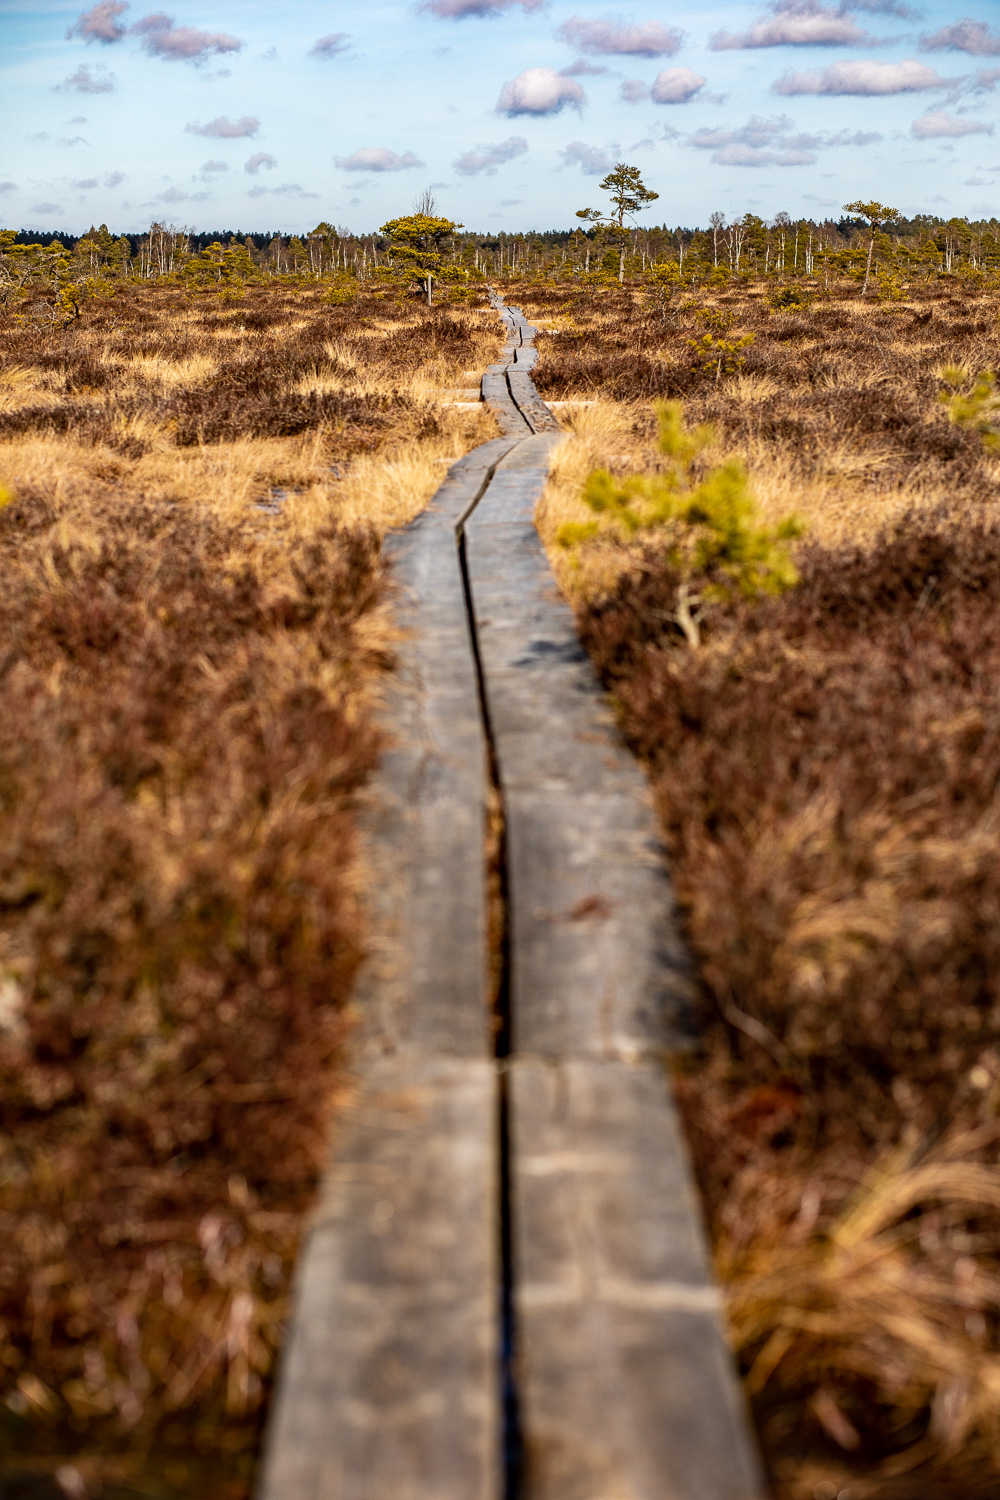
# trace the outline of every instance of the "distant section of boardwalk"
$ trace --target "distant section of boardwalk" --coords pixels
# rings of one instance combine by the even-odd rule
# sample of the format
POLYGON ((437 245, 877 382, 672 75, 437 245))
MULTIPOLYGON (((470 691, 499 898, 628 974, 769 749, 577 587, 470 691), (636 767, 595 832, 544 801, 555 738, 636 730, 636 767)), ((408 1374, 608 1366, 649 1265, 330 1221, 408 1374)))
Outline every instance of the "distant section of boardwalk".
POLYGON ((387 543, 400 590, 401 663, 384 710, 393 741, 373 788, 369 821, 374 955, 358 1000, 363 1017, 354 1100, 339 1123, 335 1152, 301 1257, 295 1305, 272 1420, 258 1500, 760 1500, 763 1490, 730 1360, 664 1059, 684 1031, 688 975, 644 776, 625 750, 550 572, 532 520, 560 429, 531 382, 534 331, 518 310, 492 299, 509 332, 503 360, 484 374, 481 391, 505 435, 456 463, 426 513, 387 543), (489 806, 501 846, 494 877, 493 938, 504 954, 498 1010, 491 1009, 490 899, 485 826, 489 806))

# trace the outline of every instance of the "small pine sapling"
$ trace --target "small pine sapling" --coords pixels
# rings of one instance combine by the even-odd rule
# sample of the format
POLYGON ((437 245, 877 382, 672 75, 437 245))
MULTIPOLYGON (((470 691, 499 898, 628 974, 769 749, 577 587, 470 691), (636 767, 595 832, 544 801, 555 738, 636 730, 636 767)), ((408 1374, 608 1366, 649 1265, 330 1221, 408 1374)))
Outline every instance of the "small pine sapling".
MULTIPOLYGON (((418 208, 412 215, 389 220, 381 228, 380 233, 389 239, 388 254, 390 259, 406 280, 419 286, 426 295, 427 304, 431 306, 433 281, 441 277, 445 251, 450 247, 454 232, 464 226, 418 208)), ((417 204, 430 202, 433 208, 433 197, 427 189, 417 204)))
POLYGON ((659 449, 667 461, 661 472, 651 475, 632 474, 620 480, 602 468, 587 477, 582 499, 598 518, 591 522, 563 524, 558 533, 559 544, 567 548, 604 535, 626 540, 659 528, 669 528, 673 535, 668 557, 682 575, 675 619, 692 646, 699 644, 698 625, 704 611, 693 612, 693 606, 739 594, 749 598, 784 592, 799 580, 789 545, 803 531, 796 517, 788 517, 773 529, 760 525, 743 461, 729 457, 698 480, 694 469, 697 456, 716 441, 717 433, 711 425, 685 428, 681 402, 670 402, 657 407, 660 427, 659 449), (696 582, 701 594, 692 594, 691 585, 696 582))
POLYGON ((950 367, 943 371, 942 377, 948 389, 939 397, 948 407, 950 418, 956 425, 972 428, 982 436, 985 446, 994 450, 1000 449, 1000 394, 996 375, 991 372, 981 372, 974 380, 971 390, 961 388, 969 385, 969 379, 965 371, 958 367, 950 367))
POLYGON ((707 330, 698 338, 686 340, 692 352, 694 370, 714 370, 716 382, 720 381, 722 374, 732 374, 737 372, 745 362, 744 350, 754 342, 754 334, 728 337, 736 318, 733 313, 702 309, 696 316, 707 330))
POLYGON ((646 275, 646 285, 651 296, 656 299, 659 311, 659 322, 666 322, 666 313, 674 292, 684 284, 677 262, 669 262, 651 266, 646 275))

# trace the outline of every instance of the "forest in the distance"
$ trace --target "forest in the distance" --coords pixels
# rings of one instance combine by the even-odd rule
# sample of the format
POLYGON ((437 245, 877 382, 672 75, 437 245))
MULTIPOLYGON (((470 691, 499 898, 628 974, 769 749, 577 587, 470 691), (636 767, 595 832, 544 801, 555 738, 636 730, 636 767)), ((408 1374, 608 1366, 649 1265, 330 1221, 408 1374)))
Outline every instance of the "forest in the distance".
MULTIPOLYGON (((389 236, 379 232, 360 236, 323 221, 303 236, 227 231, 196 232, 155 222, 146 233, 114 235, 103 224, 80 236, 9 229, 0 231, 0 306, 47 296, 70 317, 88 298, 105 296, 122 280, 164 279, 195 289, 235 290, 276 277, 292 282, 328 281, 334 302, 350 301, 362 282, 378 281, 397 291, 408 279, 389 236)), ((856 215, 818 221, 779 214, 769 221, 749 212, 734 220, 713 212, 708 228, 654 226, 628 229, 624 273, 664 292, 672 286, 723 285, 732 278, 756 279, 818 278, 821 283, 865 278, 872 227, 856 215)), ((455 226, 439 244, 436 277, 447 300, 466 301, 487 278, 512 276, 554 283, 573 281, 596 287, 619 280, 620 248, 618 232, 605 226, 519 233, 483 234, 455 226)), ((908 284, 942 275, 957 275, 981 287, 1000 280, 1000 219, 973 220, 919 215, 876 230, 872 293, 881 300, 899 300, 908 284)))

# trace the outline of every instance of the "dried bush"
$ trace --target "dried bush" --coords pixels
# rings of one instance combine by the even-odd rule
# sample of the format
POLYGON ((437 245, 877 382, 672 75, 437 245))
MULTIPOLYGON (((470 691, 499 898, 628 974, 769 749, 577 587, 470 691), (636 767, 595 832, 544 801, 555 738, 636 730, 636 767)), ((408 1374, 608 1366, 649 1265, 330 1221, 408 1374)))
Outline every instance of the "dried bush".
POLYGON ((803 549, 799 587, 778 599, 724 606, 705 650, 680 650, 664 624, 675 608, 677 579, 656 553, 581 615, 585 639, 620 704, 629 738, 651 768, 688 935, 701 975, 703 1059, 680 1074, 679 1087, 722 1273, 732 1292, 735 1339, 750 1376, 763 1438, 778 1480, 797 1474, 804 1457, 852 1451, 872 1494, 926 1494, 877 1484, 880 1463, 915 1449, 950 1494, 994 1494, 1000 1479, 1000 1436, 993 1417, 1000 1378, 1000 1179, 997 1114, 1000 1103, 1000 862, 992 823, 1000 766, 1000 711, 992 685, 1000 666, 994 621, 1000 602, 1000 529, 953 526, 904 523, 874 549, 803 549))
POLYGON ((658 331, 638 308, 581 303, 546 310, 558 337, 546 344, 539 383, 586 395, 593 405, 569 415, 573 437, 559 455, 539 522, 589 648, 653 781, 699 988, 700 1051, 676 1065, 676 1080, 739 1357, 775 1493, 782 1500, 964 1500, 1000 1492, 1000 961, 996 789, 1000 781, 1000 714, 993 685, 1000 666, 994 621, 1000 602, 1000 469, 979 436, 993 391, 975 373, 999 365, 995 297, 956 307, 940 296, 890 310, 825 304, 770 314, 750 290, 719 300, 738 308, 737 328, 755 335, 742 373, 690 390, 687 419, 712 422, 744 458, 762 513, 772 521, 793 507, 808 520, 796 587, 776 598, 713 602, 695 650, 680 607, 691 579, 654 533, 598 541, 574 570, 555 545, 560 525, 584 520, 584 476, 600 464, 616 476, 651 466, 652 424, 626 382, 620 352, 603 379, 601 329, 636 343, 635 382, 675 379, 689 309, 658 331), (940 366, 962 364, 946 374, 963 398, 942 408, 940 366))
POLYGON ((350 986, 360 955, 351 797, 375 761, 376 737, 351 700, 367 655, 357 629, 377 598, 372 538, 332 528, 283 551, 280 535, 263 548, 245 523, 106 498, 55 520, 42 503, 24 497, 0 512, 0 651, 5 709, 0 728, 0 1334, 8 1447, 35 1456, 104 1448, 120 1457, 169 1436, 170 1413, 195 1410, 201 1442, 252 1441, 277 1345, 298 1227, 321 1163, 350 986))
POLYGON ((362 689, 383 660, 377 527, 408 519, 442 478, 441 465, 480 439, 481 416, 442 411, 438 390, 491 360, 500 332, 479 313, 368 302, 347 311, 278 288, 223 310, 214 296, 132 285, 109 303, 89 302, 68 330, 0 323, 0 499, 15 496, 0 512, 0 1467, 0 1492, 60 1493, 54 1474, 95 1497, 197 1495, 208 1500, 246 1500, 303 1216, 316 1188, 341 1079, 352 980, 362 955, 353 802, 379 750, 362 689))

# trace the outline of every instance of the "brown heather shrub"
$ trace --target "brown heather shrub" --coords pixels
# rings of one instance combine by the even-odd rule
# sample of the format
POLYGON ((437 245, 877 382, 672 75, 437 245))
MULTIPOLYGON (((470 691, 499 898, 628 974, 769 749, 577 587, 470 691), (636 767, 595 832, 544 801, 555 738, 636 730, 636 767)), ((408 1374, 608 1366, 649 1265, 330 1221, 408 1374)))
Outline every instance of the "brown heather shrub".
MULTIPOLYGON (((827 1462, 865 1479, 869 1496, 995 1495, 1000 1487, 1000 1436, 994 1414, 1000 1382, 1000 1127, 1000 866, 995 807, 1000 774, 1000 650, 994 625, 1000 604, 1000 528, 915 525, 905 522, 874 549, 802 550, 800 587, 781 599, 720 607, 709 645, 699 652, 679 649, 669 621, 677 582, 652 552, 609 596, 580 612, 584 637, 620 707, 627 734, 652 774, 686 927, 701 978, 703 1056, 679 1072, 678 1088, 720 1266, 732 1294, 734 1331, 755 1398, 761 1435, 782 1494, 808 1495, 800 1477, 827 1462), (896 1256, 891 1271, 857 1303, 847 1271, 803 1278, 803 1264, 836 1250, 860 1200, 896 1256), (924 1462, 917 1476, 892 1478, 892 1457, 907 1451, 924 1462)), ((886 1249, 866 1222, 861 1259, 876 1260, 886 1249)))
POLYGON ((1000 324, 995 294, 970 294, 977 316, 963 304, 953 307, 929 290, 913 305, 886 309, 854 301, 841 304, 816 301, 803 310, 771 310, 763 296, 752 289, 721 294, 701 290, 677 296, 665 323, 647 301, 624 290, 593 298, 580 293, 524 289, 524 311, 556 325, 556 336, 540 340, 544 355, 534 380, 545 399, 607 398, 624 404, 683 398, 689 421, 717 421, 728 443, 754 441, 789 448, 802 468, 821 466, 831 446, 848 442, 862 448, 877 441, 892 444, 896 457, 896 481, 907 480, 918 465, 923 475, 964 455, 967 468, 978 462, 978 440, 953 428, 936 402, 939 366, 949 362, 975 370, 1000 368, 1000 324), (750 334, 754 342, 742 352, 742 374, 772 387, 749 401, 734 401, 731 385, 715 383, 714 370, 695 368, 687 341, 705 332, 700 316, 707 308, 736 315, 729 338, 750 334))
POLYGON ((335 1120, 353 979, 362 954, 354 802, 379 750, 366 705, 372 674, 386 667, 377 530, 410 519, 437 485, 448 462, 492 432, 483 415, 441 408, 442 392, 491 360, 500 337, 493 314, 364 300, 350 310, 323 305, 318 292, 253 291, 236 304, 141 284, 93 304, 66 330, 0 321, 0 482, 16 496, 0 514, 0 1444, 0 1497, 57 1500, 66 1487, 103 1500, 247 1500, 298 1241, 335 1120))
MULTIPOLYGON (((705 461, 742 456, 768 521, 795 509, 807 522, 798 587, 777 599, 707 604, 700 649, 688 649, 677 622, 680 580, 654 544, 600 542, 553 560, 631 743, 651 774, 699 987, 700 1049, 674 1069, 737 1352, 777 1500, 993 1500, 1000 1491, 1000 859, 996 805, 999 774, 1000 469, 974 434, 949 424, 937 371, 953 361, 972 373, 1000 367, 997 297, 970 293, 967 305, 936 294, 888 310, 849 300, 772 313, 751 289, 701 301, 737 312, 734 332, 756 335, 739 374, 689 385, 686 420, 714 422, 721 437, 705 461)), ((675 306, 663 326, 626 293, 590 301, 548 299, 540 387, 593 403, 566 416, 573 436, 558 456, 538 522, 550 546, 560 526, 587 518, 579 497, 587 471, 604 464, 617 474, 656 467, 651 417, 636 392, 682 390, 690 309, 675 306), (604 330, 614 356, 603 375, 604 330)))
POLYGON ((254 521, 224 523, 207 511, 124 504, 112 495, 56 519, 43 501, 24 496, 0 513, 0 658, 4 711, 0 724, 0 1358, 6 1462, 48 1468, 75 1454, 84 1476, 127 1479, 151 1444, 183 1493, 243 1495, 286 1299, 298 1228, 321 1164, 352 977, 360 958, 351 798, 374 762, 377 740, 351 699, 368 658, 358 627, 377 599, 372 538, 332 527, 308 541, 254 539, 254 521))

